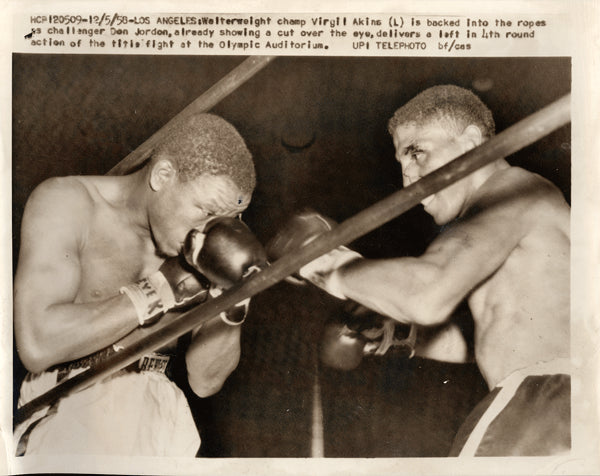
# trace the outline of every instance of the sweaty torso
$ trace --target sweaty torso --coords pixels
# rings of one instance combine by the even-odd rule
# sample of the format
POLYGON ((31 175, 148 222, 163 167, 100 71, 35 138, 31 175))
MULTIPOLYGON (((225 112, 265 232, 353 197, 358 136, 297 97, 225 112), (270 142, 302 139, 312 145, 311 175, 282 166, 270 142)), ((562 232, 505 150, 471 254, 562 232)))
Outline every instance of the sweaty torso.
POLYGON ((83 223, 79 256, 81 273, 79 288, 74 302, 87 302, 100 301, 118 294, 121 286, 131 283, 157 270, 164 259, 157 255, 155 246, 147 234, 133 223, 126 207, 117 200, 120 184, 119 179, 104 177, 78 177, 72 179, 78 181, 85 189, 92 203, 91 212, 80 218, 83 223))
POLYGON ((549 361, 569 355, 570 262, 569 209, 567 204, 551 196, 549 201, 542 206, 532 208, 524 219, 529 221, 528 230, 497 271, 481 284, 469 297, 469 303, 475 322, 475 355, 482 374, 491 388, 516 370, 528 367, 538 362, 549 361))
POLYGON ((117 188, 113 182, 101 177, 80 177, 73 179, 80 182, 85 188, 92 202, 91 213, 80 219, 83 224, 79 256, 81 271, 80 285, 75 302, 87 302, 105 299, 116 294, 121 286, 132 282, 157 269, 162 261, 156 254, 155 249, 151 242, 129 219, 129 215, 124 207, 110 200, 113 190, 117 188))

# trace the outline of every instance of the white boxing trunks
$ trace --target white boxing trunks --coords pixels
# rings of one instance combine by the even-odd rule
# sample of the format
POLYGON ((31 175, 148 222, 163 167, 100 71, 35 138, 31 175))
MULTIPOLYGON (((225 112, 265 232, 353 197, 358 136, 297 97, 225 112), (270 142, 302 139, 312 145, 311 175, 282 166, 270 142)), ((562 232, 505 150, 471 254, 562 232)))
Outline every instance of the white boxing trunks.
MULTIPOLYGON (((52 454, 150 456, 195 457, 200 445, 200 438, 185 395, 164 373, 151 370, 143 370, 138 372, 120 371, 104 380, 60 400, 49 409, 38 412, 15 429, 15 440, 17 455, 52 454)), ((34 375, 30 373, 22 384, 19 405, 23 405, 56 385, 59 369, 34 375)), ((69 370, 69 377, 86 369, 69 370)))
POLYGON ((531 367, 514 372, 495 387, 474 409, 460 428, 455 439, 449 456, 546 456, 564 454, 570 450, 571 443, 570 396, 570 363, 566 358, 548 362, 543 362, 531 367))

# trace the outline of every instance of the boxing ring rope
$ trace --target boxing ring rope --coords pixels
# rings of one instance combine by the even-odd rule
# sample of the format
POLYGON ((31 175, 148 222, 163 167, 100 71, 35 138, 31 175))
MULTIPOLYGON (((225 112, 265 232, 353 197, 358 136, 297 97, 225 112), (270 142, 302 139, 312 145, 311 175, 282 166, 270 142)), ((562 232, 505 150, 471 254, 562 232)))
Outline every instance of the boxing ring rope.
POLYGON ((529 145, 570 122, 570 107, 571 95, 568 94, 516 123, 485 142, 408 186, 403 188, 341 223, 331 231, 322 235, 294 253, 285 256, 216 297, 182 314, 168 322, 159 321, 155 326, 145 329, 146 335, 87 370, 65 381, 24 405, 15 413, 14 422, 15 426, 38 411, 50 405, 58 399, 92 384, 140 359, 143 355, 169 343, 200 325, 204 325, 212 319, 219 319, 218 315, 242 301, 259 293, 282 280, 319 256, 341 245, 349 243, 404 213, 420 203, 423 199, 441 190, 495 160, 509 155, 529 145))

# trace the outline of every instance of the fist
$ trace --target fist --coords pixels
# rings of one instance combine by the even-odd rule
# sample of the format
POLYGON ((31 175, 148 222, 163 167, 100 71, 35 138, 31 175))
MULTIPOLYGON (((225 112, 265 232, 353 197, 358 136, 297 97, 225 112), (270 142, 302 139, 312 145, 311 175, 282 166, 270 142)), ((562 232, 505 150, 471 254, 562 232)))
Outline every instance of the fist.
POLYGON ((267 253, 269 260, 274 261, 300 248, 316 238, 318 236, 333 229, 337 225, 334 221, 312 210, 306 210, 291 217, 267 245, 267 253))
POLYGON ((359 333, 350 329, 344 324, 340 322, 329 322, 325 327, 322 335, 319 356, 322 363, 330 367, 341 370, 352 370, 358 367, 361 362, 364 355, 364 350, 367 340, 359 333))
POLYGON ((395 355, 409 358, 413 356, 416 337, 416 327, 400 325, 390 318, 381 315, 358 304, 351 301, 347 301, 339 318, 328 322, 325 326, 321 339, 319 355, 321 362, 327 366, 341 370, 353 370, 359 365, 363 357, 372 355, 381 356, 386 354, 392 347, 395 355))
POLYGON ((173 295, 173 300, 170 308, 180 309, 204 302, 207 298, 210 285, 209 281, 203 276, 190 267, 181 256, 166 259, 159 269, 159 271, 165 278, 173 295))
POLYGON ((129 297, 136 311, 138 322, 142 326, 154 323, 166 312, 172 309, 183 309, 204 302, 208 296, 210 284, 205 278, 194 271, 181 257, 177 256, 167 259, 157 271, 133 283, 120 288, 120 293, 129 297))
POLYGON ((204 233, 194 229, 190 231, 185 240, 183 252, 187 262, 205 276, 215 285, 223 289, 227 289, 253 272, 266 266, 267 258, 263 247, 251 231, 241 220, 227 217, 220 217, 212 220, 205 226, 204 233))
MULTIPOLYGON (((267 254, 270 260, 276 260, 301 248, 315 239, 321 234, 332 230, 336 223, 332 220, 313 211, 308 210, 294 216, 284 225, 267 246, 267 254)), ((298 277, 308 281, 332 295, 340 299, 347 299, 341 289, 341 285, 336 272, 339 268, 355 260, 362 258, 360 254, 351 250, 344 246, 340 246, 312 261, 301 268, 297 273, 298 277)), ((300 284, 297 278, 288 278, 288 281, 300 284)))

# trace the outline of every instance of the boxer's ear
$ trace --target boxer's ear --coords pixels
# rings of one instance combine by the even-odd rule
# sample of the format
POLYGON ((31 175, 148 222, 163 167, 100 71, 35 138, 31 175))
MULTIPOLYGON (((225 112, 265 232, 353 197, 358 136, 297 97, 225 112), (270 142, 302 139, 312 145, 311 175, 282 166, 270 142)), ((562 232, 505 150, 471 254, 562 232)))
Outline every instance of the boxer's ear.
POLYGON ((461 142, 463 146, 464 151, 463 153, 474 148, 479 146, 483 141, 483 136, 479 127, 475 125, 471 124, 465 128, 460 137, 461 142))
POLYGON ((149 183, 150 186, 153 191, 158 191, 171 181, 175 179, 176 175, 176 171, 171 161, 165 159, 161 159, 153 164, 150 172, 149 183))

